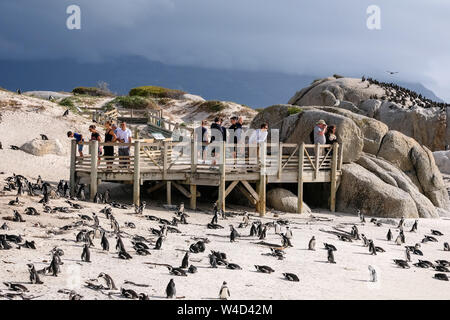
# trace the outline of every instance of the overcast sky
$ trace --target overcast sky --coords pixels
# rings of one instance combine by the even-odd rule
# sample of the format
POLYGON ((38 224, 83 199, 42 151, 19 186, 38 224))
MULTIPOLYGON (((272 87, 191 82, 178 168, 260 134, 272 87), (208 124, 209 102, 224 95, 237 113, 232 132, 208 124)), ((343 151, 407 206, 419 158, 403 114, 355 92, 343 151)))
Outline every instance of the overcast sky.
POLYGON ((82 61, 99 61, 124 55, 139 55, 168 64, 186 65, 219 68, 254 70, 268 70, 311 75, 329 75, 336 73, 347 75, 386 75, 385 70, 400 71, 394 79, 410 82, 421 82, 445 100, 450 101, 450 0, 201 0, 80 0, 76 1, 56 0, 0 0, 0 59, 28 59, 75 58, 82 61), (81 7, 81 30, 68 30, 66 26, 66 7, 74 4, 81 7), (378 5, 381 10, 381 30, 369 30, 366 25, 368 5, 378 5))

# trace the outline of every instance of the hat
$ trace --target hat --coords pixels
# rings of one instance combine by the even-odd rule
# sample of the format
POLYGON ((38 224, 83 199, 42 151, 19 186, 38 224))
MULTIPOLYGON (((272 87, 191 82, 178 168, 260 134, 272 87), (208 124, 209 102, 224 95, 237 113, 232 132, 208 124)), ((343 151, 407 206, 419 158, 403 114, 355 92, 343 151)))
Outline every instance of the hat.
POLYGON ((326 122, 322 119, 320 120, 316 123, 316 125, 323 124, 321 125, 326 125, 326 122))

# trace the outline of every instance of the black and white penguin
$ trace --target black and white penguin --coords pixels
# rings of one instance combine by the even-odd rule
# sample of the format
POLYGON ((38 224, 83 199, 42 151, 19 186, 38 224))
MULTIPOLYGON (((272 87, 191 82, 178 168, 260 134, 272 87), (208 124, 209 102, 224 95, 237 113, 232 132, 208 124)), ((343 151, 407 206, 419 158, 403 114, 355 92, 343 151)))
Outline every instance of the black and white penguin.
POLYGON ((387 241, 391 241, 393 237, 391 230, 392 229, 389 229, 386 237, 387 241))
POLYGON ((250 236, 252 237, 257 235, 257 231, 256 224, 254 223, 252 223, 250 230, 250 236))
POLYGON ((113 280, 110 275, 109 275, 105 273, 101 272, 98 276, 98 278, 102 278, 106 282, 106 286, 108 290, 117 290, 117 289, 113 280))
POLYGON ((404 222, 404 218, 403 216, 400 220, 398 225, 397 228, 402 229, 404 222))
POLYGON ((163 236, 161 236, 157 239, 154 249, 156 250, 160 250, 162 246, 163 242, 163 236))
POLYGON ((283 277, 284 276, 286 280, 295 282, 299 282, 300 281, 297 275, 296 275, 292 273, 283 273, 283 277))
POLYGON ((89 245, 90 244, 86 243, 83 248, 83 250, 81 256, 81 260, 85 262, 91 262, 90 259, 90 254, 89 245))
POLYGON ((209 257, 210 266, 213 268, 217 268, 217 258, 214 254, 210 254, 209 257))
POLYGON ((166 297, 169 298, 176 298, 176 289, 175 284, 173 279, 170 279, 170 280, 166 288, 166 297))
POLYGON ((371 255, 375 255, 377 254, 376 251, 375 246, 373 242, 373 240, 368 240, 369 244, 369 251, 371 255))
POLYGON ((106 236, 106 232, 104 230, 102 233, 101 244, 103 252, 104 251, 109 251, 109 242, 106 236))
POLYGON ((312 236, 312 237, 309 242, 308 245, 308 250, 313 250, 314 252, 316 243, 315 236, 312 236))
POLYGON ((227 286, 227 282, 224 281, 220 289, 219 294, 219 299, 226 300, 230 297, 230 291, 227 286))
POLYGON ((444 245, 444 251, 450 251, 450 246, 448 242, 445 242, 444 245))
POLYGON ((33 264, 27 264, 29 273, 30 275, 30 282, 33 284, 43 284, 43 283, 40 279, 38 274, 33 264))
POLYGON ((405 255, 406 261, 411 262, 411 260, 410 249, 407 247, 406 246, 405 255))
POLYGON ((439 236, 443 236, 443 233, 437 230, 431 230, 432 235, 439 236))
POLYGON ((293 246, 290 240, 286 234, 281 234, 282 240, 282 247, 286 247, 285 248, 289 247, 293 247, 293 246))
POLYGON ((267 232, 267 226, 264 226, 259 237, 260 240, 264 240, 266 238, 267 232))
POLYGON ((194 273, 198 272, 197 271, 197 269, 194 265, 190 265, 188 269, 188 272, 193 274, 194 273))
POLYGON ((418 228, 418 220, 414 220, 416 221, 414 222, 410 231, 411 232, 416 232, 418 228))
POLYGON ((234 263, 227 263, 226 266, 227 269, 234 270, 242 270, 242 268, 238 265, 234 263))
POLYGON ((255 265, 255 267, 258 272, 267 273, 271 273, 275 271, 275 269, 274 271, 271 267, 264 265, 255 265))
POLYGON ((238 233, 233 226, 234 225, 230 225, 230 234, 229 239, 230 237, 230 242, 235 242, 236 238, 240 235, 238 233))
POLYGON ((120 235, 117 235, 116 238, 117 242, 116 240, 116 250, 119 251, 126 251, 125 247, 121 238, 120 235))
POLYGON ((328 249, 327 250, 327 261, 330 263, 334 264, 337 262, 335 262, 333 250, 330 248, 328 249))
POLYGON ((188 268, 189 264, 189 254, 187 251, 186 253, 182 260, 181 268, 185 269, 188 268))
POLYGON ((368 268, 370 276, 370 282, 377 282, 377 274, 375 269, 370 265, 369 264, 368 268))

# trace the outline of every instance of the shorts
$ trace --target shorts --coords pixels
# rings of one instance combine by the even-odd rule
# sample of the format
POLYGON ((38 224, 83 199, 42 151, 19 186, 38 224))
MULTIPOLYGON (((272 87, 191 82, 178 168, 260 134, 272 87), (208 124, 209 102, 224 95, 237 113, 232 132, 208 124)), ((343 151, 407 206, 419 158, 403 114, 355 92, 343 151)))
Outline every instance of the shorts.
POLYGON ((78 144, 78 151, 80 152, 84 151, 83 150, 84 145, 82 144, 78 144))

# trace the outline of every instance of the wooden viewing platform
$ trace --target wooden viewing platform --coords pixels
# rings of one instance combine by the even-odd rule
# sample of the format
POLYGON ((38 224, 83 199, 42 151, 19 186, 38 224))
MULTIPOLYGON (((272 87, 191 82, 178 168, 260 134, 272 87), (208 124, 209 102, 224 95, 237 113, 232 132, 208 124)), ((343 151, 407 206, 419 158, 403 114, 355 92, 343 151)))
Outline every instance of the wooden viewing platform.
POLYGON ((196 210, 196 200, 200 195, 197 190, 197 186, 218 186, 218 203, 220 208, 225 210, 225 199, 235 187, 256 207, 261 216, 266 212, 266 185, 270 183, 298 183, 298 212, 302 212, 303 202, 303 183, 327 182, 331 183, 330 210, 335 211, 336 190, 342 167, 342 148, 339 144, 327 145, 265 143, 258 145, 237 145, 243 156, 233 157, 235 145, 217 141, 208 146, 208 151, 215 147, 218 151, 217 166, 199 159, 201 147, 193 138, 189 142, 173 142, 169 140, 154 142, 146 140, 135 140, 132 144, 115 143, 83 142, 89 146, 89 154, 78 158, 76 141, 72 140, 71 151, 70 182, 71 193, 73 194, 78 183, 90 184, 90 198, 93 199, 101 182, 133 183, 133 202, 139 205, 141 185, 147 181, 155 182, 147 192, 153 191, 166 186, 167 194, 167 203, 171 205, 171 190, 173 186, 189 199, 191 208, 196 210), (130 156, 97 157, 98 146, 112 146, 119 147, 130 147, 130 156))

